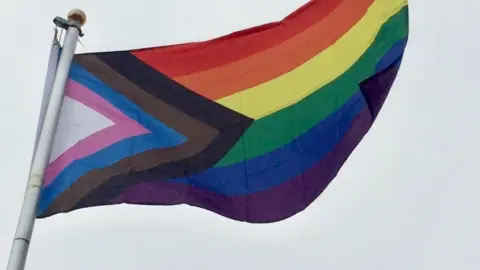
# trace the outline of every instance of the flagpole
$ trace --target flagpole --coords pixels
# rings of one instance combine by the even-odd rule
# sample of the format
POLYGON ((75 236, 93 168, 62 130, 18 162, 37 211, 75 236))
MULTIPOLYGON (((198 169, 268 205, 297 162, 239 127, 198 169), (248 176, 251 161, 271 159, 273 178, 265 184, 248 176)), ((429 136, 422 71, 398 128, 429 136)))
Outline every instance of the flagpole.
POLYGON ((70 68, 75 51, 78 37, 82 35, 81 28, 86 20, 85 14, 79 10, 71 10, 68 15, 68 21, 57 17, 54 21, 57 25, 67 30, 65 37, 63 46, 57 68, 48 105, 38 139, 38 144, 33 158, 29 177, 19 218, 10 254, 7 270, 22 270, 24 269, 33 230, 36 218, 36 211, 41 192, 41 188, 43 185, 44 173, 49 162, 50 157, 60 113, 63 102, 65 88, 69 73, 70 68))
POLYGON ((52 41, 49 59, 47 69, 46 77, 45 81, 44 88, 38 121, 34 147, 33 151, 32 160, 36 150, 38 144, 38 140, 42 126, 44 121, 46 109, 49 101, 52 89, 58 62, 60 47, 61 47, 58 38, 58 29, 55 29, 54 36, 52 41))

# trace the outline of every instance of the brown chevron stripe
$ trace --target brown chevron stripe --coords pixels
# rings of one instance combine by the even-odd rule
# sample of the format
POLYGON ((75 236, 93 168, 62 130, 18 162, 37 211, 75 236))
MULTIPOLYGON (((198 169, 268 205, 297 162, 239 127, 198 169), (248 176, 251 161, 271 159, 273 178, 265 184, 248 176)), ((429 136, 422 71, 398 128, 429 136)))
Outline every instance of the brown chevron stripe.
POLYGON ((132 157, 127 158, 108 168, 92 171, 80 178, 68 189, 63 193, 58 196, 49 209, 49 211, 54 211, 70 209, 82 198, 94 189, 101 185, 111 177, 132 172, 145 170, 153 167, 159 164, 177 160, 187 158, 203 150, 218 134, 217 130, 187 115, 175 108, 160 100, 155 98, 116 72, 94 55, 76 55, 75 62, 82 66, 98 79, 110 87, 123 95, 150 114, 175 130, 188 137, 188 141, 179 146, 174 147, 150 150, 132 157))
POLYGON ((189 138, 186 142, 179 146, 152 150, 127 158, 107 168, 93 170, 80 178, 51 204, 48 210, 44 213, 43 217, 59 212, 66 212, 81 206, 97 204, 101 201, 108 200, 122 192, 124 188, 142 181, 165 179, 184 175, 200 171, 214 165, 237 141, 252 122, 252 120, 228 109, 212 101, 206 99, 185 88, 167 77, 157 75, 153 80, 153 85, 166 87, 170 90, 166 96, 162 88, 152 89, 148 91, 132 81, 138 80, 139 74, 145 74, 138 67, 149 68, 142 64, 137 62, 128 66, 136 68, 133 79, 127 78, 98 58, 96 54, 76 55, 75 61, 108 86, 120 93, 151 115, 189 138), (179 95, 191 102, 176 103, 176 108, 158 97, 162 97, 169 101, 177 99, 179 95), (204 115, 216 115, 215 119, 204 115), (198 118, 209 123, 209 126, 198 118), (187 115, 184 111, 191 112, 187 115), (230 119, 224 117, 230 115, 230 119))

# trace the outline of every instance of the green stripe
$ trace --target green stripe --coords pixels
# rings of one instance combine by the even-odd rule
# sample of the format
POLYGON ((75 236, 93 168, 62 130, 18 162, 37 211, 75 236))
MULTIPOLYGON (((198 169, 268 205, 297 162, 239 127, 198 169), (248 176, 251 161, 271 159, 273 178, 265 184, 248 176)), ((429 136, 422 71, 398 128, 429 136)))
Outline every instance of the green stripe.
POLYGON ((377 35, 374 42, 364 54, 341 76, 295 104, 268 116, 255 121, 239 141, 215 167, 225 166, 264 154, 292 141, 296 137, 307 131, 323 119, 336 110, 359 90, 358 84, 375 73, 375 67, 378 62, 397 41, 405 38, 408 34, 408 7, 406 6, 384 24, 377 35))

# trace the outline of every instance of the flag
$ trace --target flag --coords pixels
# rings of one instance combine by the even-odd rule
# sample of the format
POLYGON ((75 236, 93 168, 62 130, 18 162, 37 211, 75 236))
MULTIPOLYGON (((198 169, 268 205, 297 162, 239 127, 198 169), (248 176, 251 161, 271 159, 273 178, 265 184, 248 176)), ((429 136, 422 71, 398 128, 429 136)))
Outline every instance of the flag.
POLYGON ((37 214, 41 218, 89 207, 127 203, 139 205, 170 205, 185 204, 202 208, 235 220, 257 223, 275 222, 292 216, 303 210, 315 200, 335 177, 348 157, 366 134, 376 118, 398 73, 408 38, 408 6, 406 0, 312 0, 281 21, 252 28, 208 41, 133 50, 78 54, 74 57, 51 158, 47 169, 37 214))

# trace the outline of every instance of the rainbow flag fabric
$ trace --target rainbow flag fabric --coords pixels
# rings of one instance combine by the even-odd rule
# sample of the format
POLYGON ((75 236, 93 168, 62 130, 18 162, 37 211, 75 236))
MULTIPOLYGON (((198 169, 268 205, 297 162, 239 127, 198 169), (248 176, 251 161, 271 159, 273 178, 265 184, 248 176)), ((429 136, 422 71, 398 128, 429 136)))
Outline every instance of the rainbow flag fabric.
POLYGON ((126 203, 140 205, 169 205, 186 204, 202 208, 235 220, 257 223, 275 222, 288 218, 302 211, 316 199, 334 178, 352 152, 369 130, 380 110, 398 73, 407 42, 408 32, 408 6, 406 0, 312 0, 283 20, 234 33, 208 41, 125 51, 78 54, 74 57, 51 158, 46 173, 37 215, 41 218, 85 208, 126 203))

